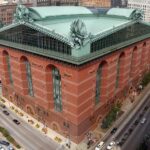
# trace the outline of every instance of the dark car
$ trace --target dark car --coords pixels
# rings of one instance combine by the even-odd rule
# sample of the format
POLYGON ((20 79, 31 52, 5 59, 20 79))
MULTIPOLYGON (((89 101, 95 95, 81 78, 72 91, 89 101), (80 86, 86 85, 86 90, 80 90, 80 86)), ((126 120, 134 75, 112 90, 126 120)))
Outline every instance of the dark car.
POLYGON ((14 120, 12 121, 18 125, 21 123, 16 119, 12 119, 14 120))
POLYGON ((133 128, 130 127, 129 129, 129 133, 132 133, 133 129, 133 128))
POLYGON ((136 125, 140 122, 138 120, 135 120, 134 125, 136 125))
POLYGON ((119 128, 115 127, 111 130, 111 134, 114 134, 117 130, 119 128))
POLYGON ((144 111, 147 111, 149 107, 150 106, 145 106, 144 111))
POLYGON ((9 115, 9 111, 8 113, 5 109, 3 112, 5 115, 9 115))
POLYGON ((121 146, 125 143, 124 142, 122 139, 121 141, 117 143, 117 145, 121 146))
POLYGON ((2 145, 9 146, 11 144, 9 142, 5 141, 0 141, 1 146, 2 145))

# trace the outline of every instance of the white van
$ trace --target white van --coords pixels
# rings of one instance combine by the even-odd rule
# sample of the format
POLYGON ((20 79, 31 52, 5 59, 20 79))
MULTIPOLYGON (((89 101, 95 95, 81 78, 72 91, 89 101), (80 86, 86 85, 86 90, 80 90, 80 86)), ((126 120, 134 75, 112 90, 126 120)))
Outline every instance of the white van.
POLYGON ((142 118, 141 123, 142 124, 144 124, 146 122, 146 118, 142 118))
POLYGON ((102 140, 95 148, 95 150, 101 150, 104 146, 104 142, 102 140))

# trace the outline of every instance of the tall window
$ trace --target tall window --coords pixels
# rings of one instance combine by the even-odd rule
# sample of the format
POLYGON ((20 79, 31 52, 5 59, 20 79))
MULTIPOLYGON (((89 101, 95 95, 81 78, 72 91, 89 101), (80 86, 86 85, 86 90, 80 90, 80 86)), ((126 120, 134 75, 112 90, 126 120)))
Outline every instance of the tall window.
POLYGON ((28 92, 30 96, 34 96, 33 88, 32 81, 32 77, 30 64, 27 59, 26 61, 25 59, 25 63, 24 61, 26 67, 26 71, 28 86, 28 92))
POLYGON ((7 53, 6 58, 7 66, 8 70, 9 80, 12 85, 13 83, 12 74, 10 61, 10 57, 7 53))
POLYGON ((131 59, 130 70, 129 77, 131 77, 132 73, 133 66, 133 62, 134 50, 133 50, 131 54, 131 59))
POLYGON ((120 56, 117 63, 117 68, 116 81, 116 87, 117 89, 119 85, 119 81, 120 71, 120 56))
POLYGON ((61 85, 61 76, 58 69, 55 67, 53 67, 52 70, 53 86, 53 92, 54 102, 55 110, 61 112, 62 110, 62 100, 61 85))
POLYGON ((95 102, 97 105, 100 101, 100 92, 101 82, 102 68, 102 64, 101 64, 98 69, 97 71, 96 78, 96 89, 95 102))

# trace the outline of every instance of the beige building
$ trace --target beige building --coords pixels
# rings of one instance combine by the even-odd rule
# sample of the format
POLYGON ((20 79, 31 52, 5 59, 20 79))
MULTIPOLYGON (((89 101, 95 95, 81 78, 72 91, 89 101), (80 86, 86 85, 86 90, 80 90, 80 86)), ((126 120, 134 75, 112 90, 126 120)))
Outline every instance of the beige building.
POLYGON ((128 0, 128 8, 132 8, 136 9, 134 8, 141 9, 144 13, 143 20, 147 22, 150 22, 150 0, 128 0))
POLYGON ((43 6, 58 5, 56 6, 62 5, 60 6, 65 5, 78 5, 90 7, 110 7, 111 5, 111 0, 43 0, 45 1, 41 0, 37 0, 37 6, 43 6))
POLYGON ((111 0, 80 0, 80 5, 92 7, 111 7, 111 0))

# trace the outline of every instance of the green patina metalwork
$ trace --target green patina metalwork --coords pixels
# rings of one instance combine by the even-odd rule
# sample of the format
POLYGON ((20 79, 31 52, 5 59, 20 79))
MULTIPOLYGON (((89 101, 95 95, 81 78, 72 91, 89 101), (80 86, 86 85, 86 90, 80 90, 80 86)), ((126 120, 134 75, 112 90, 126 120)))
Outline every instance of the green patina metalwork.
POLYGON ((75 47, 79 47, 79 48, 84 45, 84 41, 88 36, 87 30, 85 25, 83 21, 82 23, 82 21, 78 19, 73 22, 72 23, 70 29, 70 36, 72 43, 73 41, 73 46, 75 47))
POLYGON ((142 22, 138 19, 141 19, 141 13, 136 10, 132 9, 118 9, 120 8, 111 9, 108 14, 103 16, 91 13, 87 8, 81 7, 49 7, 29 8, 29 9, 19 6, 16 12, 16 22, 10 25, 0 28, 0 44, 26 51, 52 58, 60 60, 74 64, 79 65, 102 56, 115 51, 121 48, 129 45, 133 43, 150 37, 150 25, 142 22), (120 16, 116 14, 119 10, 123 12, 120 16), (34 21, 29 22, 29 18, 34 21))
POLYGON ((26 6, 19 4, 18 4, 16 8, 16 11, 14 15, 14 22, 24 21, 27 22, 33 22, 33 20, 30 16, 30 12, 29 11, 27 7, 26 9, 26 6))

